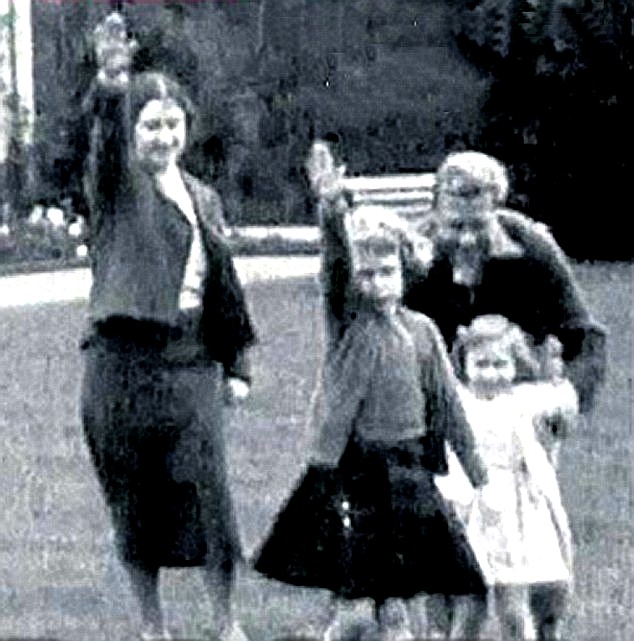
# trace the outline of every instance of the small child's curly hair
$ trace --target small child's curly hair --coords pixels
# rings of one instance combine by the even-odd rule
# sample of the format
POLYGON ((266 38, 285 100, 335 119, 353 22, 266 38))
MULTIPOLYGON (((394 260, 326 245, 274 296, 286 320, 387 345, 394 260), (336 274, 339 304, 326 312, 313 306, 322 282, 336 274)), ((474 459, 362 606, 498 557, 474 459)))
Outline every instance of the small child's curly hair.
POLYGON ((509 181, 507 171, 504 165, 494 157, 475 151, 462 151, 449 154, 439 167, 436 174, 437 184, 448 181, 454 176, 465 176, 479 186, 492 189, 495 195, 495 201, 497 205, 503 205, 508 197, 509 189, 509 181))
POLYGON ((507 345, 513 357, 516 369, 516 382, 534 381, 540 379, 542 374, 542 367, 536 354, 533 342, 525 332, 517 325, 501 315, 491 314, 480 316, 474 319, 468 327, 460 326, 457 331, 451 354, 452 362, 457 376, 462 382, 467 382, 465 361, 467 353, 475 347, 491 342, 500 342, 507 345))

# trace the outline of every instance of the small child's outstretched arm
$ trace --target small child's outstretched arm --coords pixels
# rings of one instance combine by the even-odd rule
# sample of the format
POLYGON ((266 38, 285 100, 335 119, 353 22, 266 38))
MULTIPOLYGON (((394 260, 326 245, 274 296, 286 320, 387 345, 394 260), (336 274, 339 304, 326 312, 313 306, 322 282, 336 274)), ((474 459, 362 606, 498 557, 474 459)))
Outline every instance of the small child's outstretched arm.
POLYGON ((545 450, 553 466, 558 468, 558 455, 562 439, 566 438, 576 427, 580 419, 579 405, 576 390, 568 379, 563 378, 549 382, 536 383, 538 397, 535 400, 535 406, 539 407, 533 418, 533 425, 537 439, 545 450))
POLYGON ((563 346, 556 336, 548 336, 541 347, 541 374, 542 382, 537 385, 537 395, 536 404, 540 409, 536 414, 533 422, 540 441, 549 451, 553 441, 565 437, 576 424, 579 418, 580 409, 578 395, 573 384, 566 376, 566 370, 563 358, 563 346))

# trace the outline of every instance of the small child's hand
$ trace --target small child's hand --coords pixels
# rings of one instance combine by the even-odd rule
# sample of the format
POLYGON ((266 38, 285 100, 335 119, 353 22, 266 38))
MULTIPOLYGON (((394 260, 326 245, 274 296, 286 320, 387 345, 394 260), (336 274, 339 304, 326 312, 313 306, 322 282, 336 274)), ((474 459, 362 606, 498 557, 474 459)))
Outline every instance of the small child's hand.
POLYGON ((346 168, 342 165, 337 165, 328 145, 328 144, 322 141, 316 141, 311 148, 306 164, 307 171, 309 182, 313 191, 318 198, 323 199, 334 199, 342 193, 343 189, 342 179, 345 173, 346 168))
POLYGON ((247 398, 250 392, 250 385, 242 379, 234 377, 230 377, 227 381, 227 401, 231 404, 242 402, 247 398))

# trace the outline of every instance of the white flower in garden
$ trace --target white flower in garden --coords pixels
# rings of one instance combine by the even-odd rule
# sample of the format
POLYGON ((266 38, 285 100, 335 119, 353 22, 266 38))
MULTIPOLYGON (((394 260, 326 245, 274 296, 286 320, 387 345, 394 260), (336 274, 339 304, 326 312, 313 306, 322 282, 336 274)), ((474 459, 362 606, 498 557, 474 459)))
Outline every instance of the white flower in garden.
POLYGON ((46 213, 47 220, 48 219, 54 227, 62 227, 65 223, 65 214, 63 210, 59 208, 53 207, 49 207, 46 213))
POLYGON ((44 207, 41 205, 35 205, 32 210, 28 218, 28 223, 32 225, 36 225, 41 223, 44 217, 44 207))
POLYGON ((68 226, 68 232, 69 236, 73 238, 77 238, 81 236, 83 231, 83 224, 79 221, 75 221, 68 226))
POLYGON ((79 258, 84 258, 88 256, 88 247, 84 244, 80 245, 76 248, 76 256, 79 258))
POLYGON ((10 229, 8 225, 9 224, 4 224, 0 226, 0 236, 9 236, 10 234, 10 229))

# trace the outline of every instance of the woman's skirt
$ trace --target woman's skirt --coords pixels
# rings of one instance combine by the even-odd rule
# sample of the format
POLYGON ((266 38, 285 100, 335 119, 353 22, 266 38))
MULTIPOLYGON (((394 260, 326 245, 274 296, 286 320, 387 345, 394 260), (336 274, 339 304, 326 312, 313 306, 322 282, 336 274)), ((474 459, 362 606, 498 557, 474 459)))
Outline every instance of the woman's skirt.
POLYGON ((425 452, 421 441, 410 441, 389 449, 361 443, 352 438, 337 469, 310 466, 279 516, 270 534, 256 558, 255 568, 264 575, 290 584, 325 588, 344 598, 368 597, 380 602, 391 597, 410 598, 420 593, 454 595, 487 593, 482 574, 458 518, 443 500, 434 483, 432 473, 421 465, 425 452))
POLYGON ((230 572, 240 552, 239 539, 227 481, 223 433, 223 389, 220 365, 184 367, 166 363, 160 342, 97 335, 91 338, 85 349, 85 368, 82 395, 82 408, 84 433, 113 522, 118 549, 123 560, 153 568, 172 566, 216 565, 230 572))

